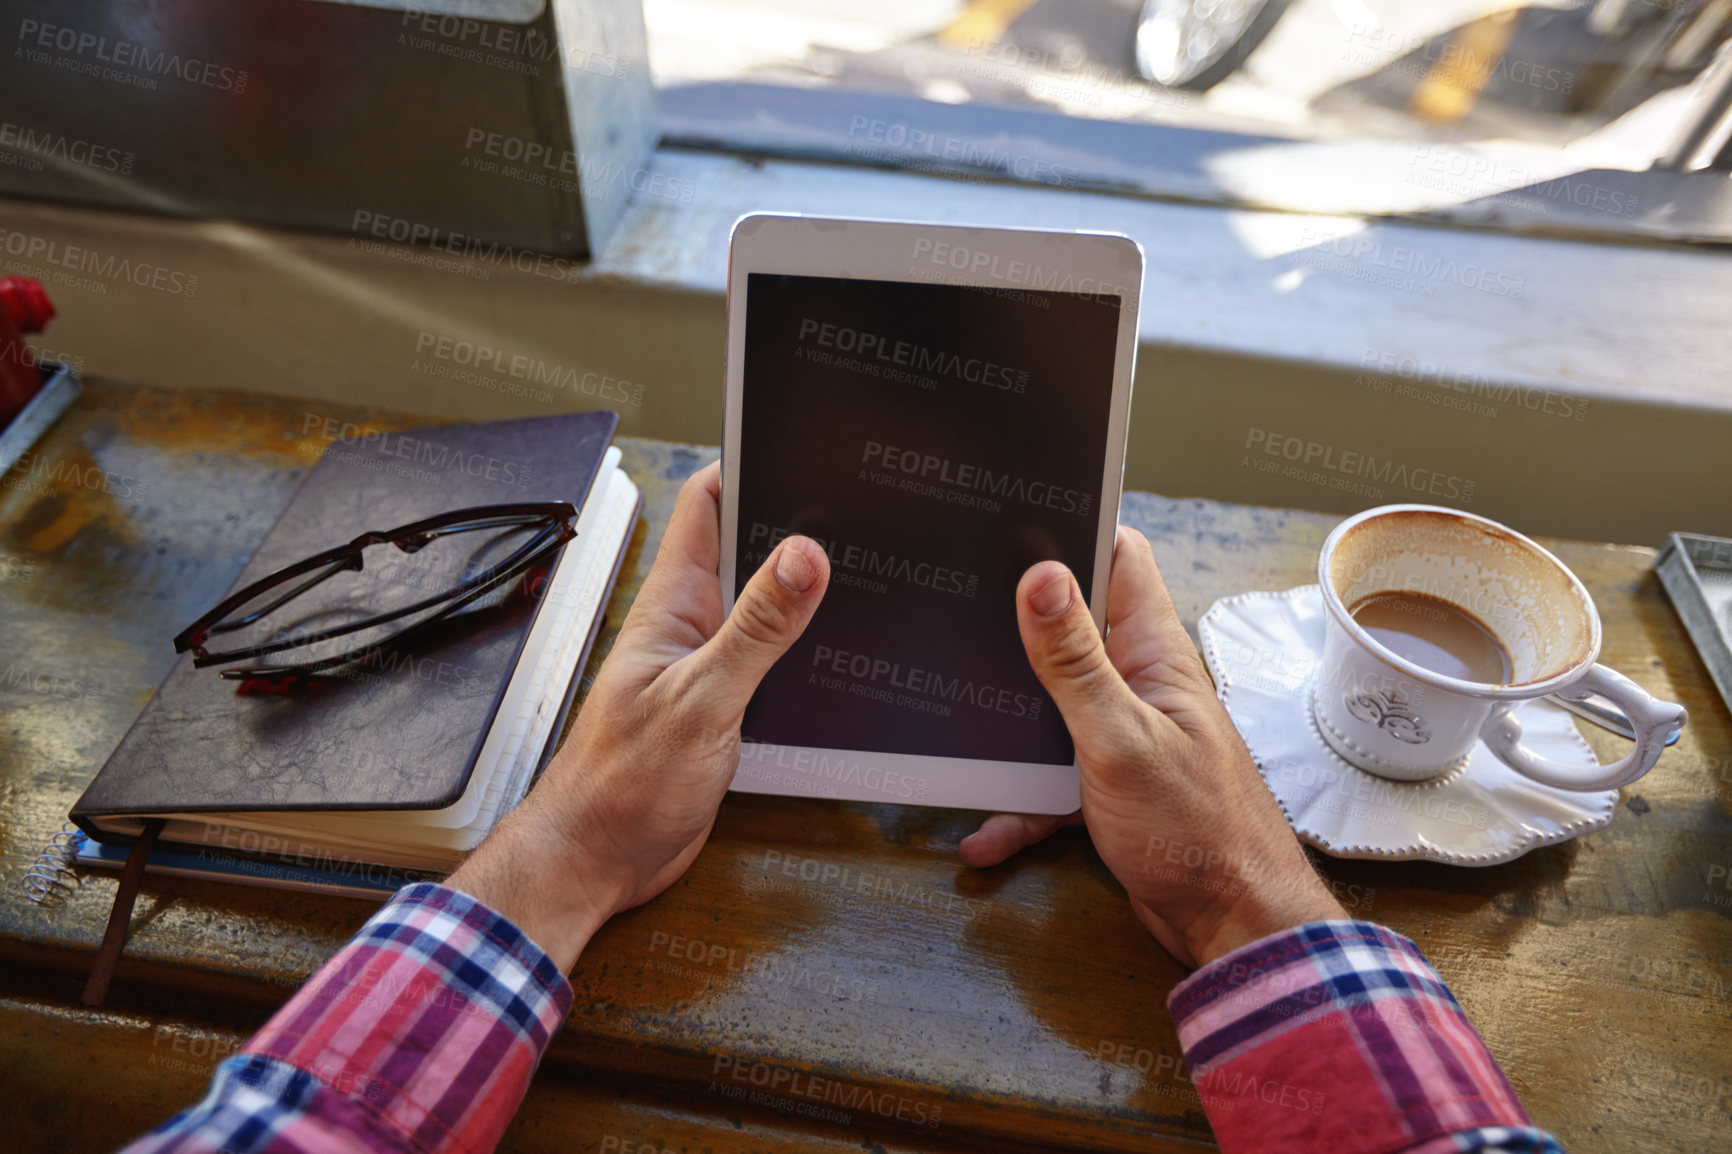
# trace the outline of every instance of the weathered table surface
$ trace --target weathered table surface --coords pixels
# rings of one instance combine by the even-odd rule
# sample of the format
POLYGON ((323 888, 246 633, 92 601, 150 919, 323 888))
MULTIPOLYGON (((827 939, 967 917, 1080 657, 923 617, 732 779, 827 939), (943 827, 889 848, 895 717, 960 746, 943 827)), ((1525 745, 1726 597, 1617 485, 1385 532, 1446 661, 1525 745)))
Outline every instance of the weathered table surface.
MULTIPOLYGON (((741 796, 726 800, 710 844, 687 877, 661 899, 606 926, 575 971, 576 1004, 503 1147, 510 1150, 685 1150, 1184 1149, 1209 1142, 1209 1129, 1185 1073, 1163 998, 1184 973, 1142 930, 1080 831, 1068 831, 995 871, 968 871, 954 854, 978 813, 741 796), (856 1103, 846 1121, 809 1116, 784 1089, 794 1073, 834 1079, 856 1103), (752 1064, 785 1092, 742 1102, 728 1073, 752 1064), (825 864, 882 875, 871 895, 823 882, 825 864)), ((0 1125, 13 1149, 105 1150, 197 1098, 212 1068, 366 918, 368 902, 147 877, 108 1008, 86 1012, 77 1001, 115 887, 112 878, 92 875, 65 906, 45 911, 21 897, 20 878, 171 665, 168 637, 220 595, 340 424, 408 428, 416 418, 233 395, 94 387, 0 486, 0 1125)), ((1609 829, 1490 869, 1320 859, 1353 911, 1415 938, 1465 1005, 1534 1117, 1575 1151, 1732 1149, 1732 823, 1732 725, 1651 570, 1650 549, 1559 541, 1552 546, 1587 581, 1606 617, 1604 661, 1691 711, 1686 736, 1623 800, 1609 829)), ((1148 532, 1188 624, 1220 595, 1307 583, 1331 517, 1129 494, 1124 519, 1148 532)), ((680 481, 714 450, 627 439, 624 464, 646 493, 646 512, 609 611, 600 660, 653 555, 680 481)), ((1585 726, 1604 759, 1623 743, 1585 726)))

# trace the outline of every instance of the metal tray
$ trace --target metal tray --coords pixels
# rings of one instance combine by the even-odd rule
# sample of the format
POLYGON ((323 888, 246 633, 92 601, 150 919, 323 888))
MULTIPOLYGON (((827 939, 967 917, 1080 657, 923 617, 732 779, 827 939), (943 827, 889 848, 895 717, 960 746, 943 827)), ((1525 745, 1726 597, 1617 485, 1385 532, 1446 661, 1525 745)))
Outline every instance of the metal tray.
POLYGON ((1666 590, 1710 672, 1721 697, 1732 710, 1732 539, 1674 532, 1659 557, 1655 567, 1666 590))
POLYGON ((78 378, 70 365, 44 361, 38 364, 47 375, 47 381, 10 423, 0 429, 0 475, 12 467, 83 390, 78 378))

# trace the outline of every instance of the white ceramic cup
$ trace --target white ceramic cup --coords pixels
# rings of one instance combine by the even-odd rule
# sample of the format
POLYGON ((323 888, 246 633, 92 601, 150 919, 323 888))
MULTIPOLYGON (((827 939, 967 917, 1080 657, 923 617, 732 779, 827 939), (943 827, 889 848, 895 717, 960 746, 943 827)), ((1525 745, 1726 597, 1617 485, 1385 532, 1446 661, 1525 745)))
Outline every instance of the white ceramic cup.
POLYGON ((1656 699, 1628 678, 1596 662, 1601 646, 1601 619, 1584 585, 1560 560, 1531 540, 1487 518, 1445 508, 1421 505, 1392 505, 1370 509, 1341 522, 1324 543, 1318 569, 1326 618, 1324 651, 1310 690, 1312 714, 1322 738, 1344 759, 1369 773, 1405 783, 1428 780, 1461 766, 1479 741, 1515 771, 1544 784, 1571 790, 1594 791, 1620 788, 1647 774, 1686 715, 1681 706, 1656 699), (1374 593, 1406 592, 1430 595, 1472 615, 1499 641, 1514 668, 1507 683, 1478 683, 1441 675, 1392 652, 1353 620, 1349 610, 1374 593), (1626 715, 1637 738, 1629 755, 1594 772, 1537 756, 1522 744, 1522 725, 1512 712, 1523 703, 1552 693, 1579 701, 1595 694, 1610 700, 1626 715))

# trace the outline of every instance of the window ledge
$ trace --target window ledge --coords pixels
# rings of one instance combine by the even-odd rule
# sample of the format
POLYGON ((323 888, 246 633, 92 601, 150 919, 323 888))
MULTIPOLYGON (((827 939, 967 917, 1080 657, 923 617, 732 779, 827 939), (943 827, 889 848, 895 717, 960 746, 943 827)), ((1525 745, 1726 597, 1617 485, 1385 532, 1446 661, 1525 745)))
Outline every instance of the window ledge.
POLYGON ((1141 322, 1143 344, 1186 347, 1359 371, 1394 359, 1456 376, 1564 390, 1587 397, 1732 410, 1732 327, 1724 323, 1732 302, 1732 263, 1719 250, 1567 241, 1334 216, 1263 212, 811 163, 748 160, 664 149, 655 164, 673 186, 701 189, 701 204, 637 197, 592 272, 709 293, 725 293, 728 231, 739 216, 756 211, 1121 232, 1143 244, 1147 266, 1141 322))
POLYGON ((1712 250, 1541 239, 1396 222, 1251 211, 875 170, 662 150, 600 259, 585 268, 547 258, 488 259, 333 237, 0 201, 0 245, 21 233, 37 255, 8 270, 50 278, 60 317, 38 346, 76 360, 85 374, 157 385, 241 389, 308 398, 308 420, 318 420, 320 398, 479 420, 599 407, 620 409, 623 433, 714 444, 720 438, 726 236, 739 214, 770 211, 1120 231, 1140 241, 1148 257, 1125 484, 1168 494, 1343 512, 1399 500, 1463 505, 1536 533, 1655 544, 1674 528, 1732 535, 1732 375, 1732 263, 1712 250), (66 271, 72 249, 171 273, 196 280, 196 297, 103 273, 66 271))

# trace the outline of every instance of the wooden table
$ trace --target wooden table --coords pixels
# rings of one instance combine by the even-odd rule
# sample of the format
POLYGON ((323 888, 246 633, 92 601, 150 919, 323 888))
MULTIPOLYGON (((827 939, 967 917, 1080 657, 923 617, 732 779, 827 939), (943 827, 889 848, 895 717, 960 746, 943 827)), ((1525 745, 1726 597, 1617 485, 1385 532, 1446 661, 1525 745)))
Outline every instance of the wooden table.
MULTIPOLYGON (((954 850, 980 814, 742 796, 726 800, 710 844, 687 877, 659 900, 606 926, 575 971, 576 1003, 503 1147, 512 1151, 761 1150, 1185 1150, 1210 1143, 1163 1001, 1183 972, 1142 930, 1080 831, 1068 831, 995 871, 964 870, 954 850), (740 1101, 727 1072, 754 1064, 843 1082, 863 1104, 844 1122, 801 1115, 788 1097, 740 1101), (881 875, 870 896, 821 881, 828 864, 881 875)), ((395 429, 428 422, 400 415, 223 394, 94 387, 0 486, 0 1131, 11 1149, 106 1150, 198 1098, 212 1069, 368 916, 366 901, 147 877, 108 1007, 88 1012, 77 1001, 115 887, 111 877, 89 876, 68 904, 46 911, 21 897, 19 879, 172 664, 168 638, 223 591, 339 424, 395 429)), ((1691 711, 1685 738, 1623 800, 1609 829, 1487 870, 1319 859, 1356 914, 1389 924, 1418 942, 1464 1004, 1536 1120, 1576 1152, 1732 1149, 1732 823, 1732 725, 1654 575, 1650 549, 1557 541, 1549 544, 1586 580, 1606 618, 1604 661, 1691 711)), ((1124 520, 1148 532, 1187 623, 1223 594, 1305 584, 1333 517, 1128 494, 1124 520)), ((679 482, 715 450, 627 439, 624 462, 648 500, 597 654, 605 650, 655 551, 679 482)), ((1583 728, 1604 759, 1620 740, 1583 728)))

